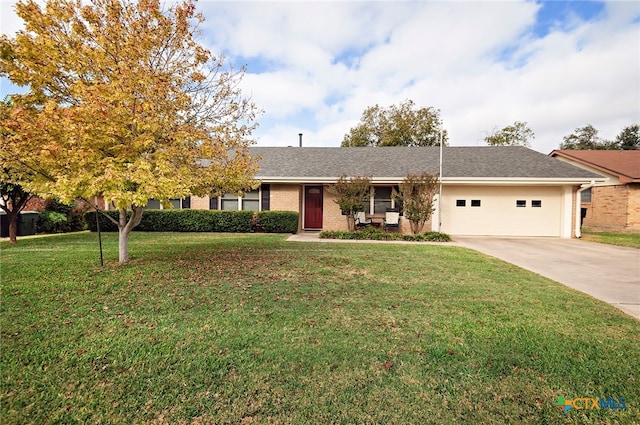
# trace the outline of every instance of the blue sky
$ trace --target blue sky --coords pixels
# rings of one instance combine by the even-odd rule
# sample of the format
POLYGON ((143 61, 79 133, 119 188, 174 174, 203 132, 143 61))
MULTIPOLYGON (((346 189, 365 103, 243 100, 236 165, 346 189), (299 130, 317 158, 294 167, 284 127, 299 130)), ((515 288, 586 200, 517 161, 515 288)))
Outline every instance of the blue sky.
MULTIPOLYGON (((233 1, 225 2, 200 0, 196 6, 204 15, 202 43, 215 52, 223 52, 234 66, 248 65, 241 87, 265 113, 259 117, 260 126, 254 134, 260 146, 297 145, 300 132, 305 146, 338 146, 349 129, 357 124, 364 109, 375 104, 388 106, 411 98, 418 105, 439 108, 452 145, 484 145, 484 136, 517 120, 527 122, 537 135, 531 147, 546 154, 558 146, 562 137, 589 123, 596 127, 604 138, 613 138, 625 126, 640 122, 640 2, 626 1, 600 2, 570 1, 405 1, 385 2, 327 1, 315 2, 233 1)), ((0 0, 2 33, 12 34, 21 25, 12 14, 12 0, 0 0)), ((14 89, 3 80, 1 89, 3 95, 14 89)))

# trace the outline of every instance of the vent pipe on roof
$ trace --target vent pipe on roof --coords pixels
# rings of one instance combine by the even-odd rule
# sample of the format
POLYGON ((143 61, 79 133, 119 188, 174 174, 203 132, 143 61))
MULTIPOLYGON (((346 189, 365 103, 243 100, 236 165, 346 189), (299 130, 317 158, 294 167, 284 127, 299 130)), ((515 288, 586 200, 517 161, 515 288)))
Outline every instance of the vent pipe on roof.
POLYGON ((302 139, 303 133, 299 133, 298 136, 299 134, 299 147, 302 147, 302 139))

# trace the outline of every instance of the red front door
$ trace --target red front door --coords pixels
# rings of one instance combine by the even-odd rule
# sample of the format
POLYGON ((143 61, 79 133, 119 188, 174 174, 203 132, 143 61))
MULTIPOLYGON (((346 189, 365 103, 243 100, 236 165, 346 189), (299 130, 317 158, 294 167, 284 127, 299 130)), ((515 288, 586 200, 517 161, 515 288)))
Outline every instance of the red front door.
POLYGON ((305 186, 304 194, 305 196, 304 207, 304 229, 322 229, 323 221, 322 222, 323 212, 323 186, 305 186))

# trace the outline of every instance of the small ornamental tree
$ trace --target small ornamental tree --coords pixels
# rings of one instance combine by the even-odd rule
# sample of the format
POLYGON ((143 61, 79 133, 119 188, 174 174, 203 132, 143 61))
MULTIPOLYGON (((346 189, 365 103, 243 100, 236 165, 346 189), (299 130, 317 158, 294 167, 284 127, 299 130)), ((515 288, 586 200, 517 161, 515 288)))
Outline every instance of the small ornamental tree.
POLYGON ((431 215, 434 210, 434 197, 438 189, 439 180, 438 176, 426 173, 420 174, 411 174, 406 177, 399 186, 399 192, 397 199, 402 203, 404 216, 410 223, 410 227, 413 234, 417 234, 421 232, 426 222, 430 219, 431 215))
POLYGON ((339 177, 337 182, 329 187, 328 191, 336 197, 335 202, 346 216, 349 231, 355 231, 355 222, 357 213, 365 210, 364 203, 369 200, 371 179, 368 177, 354 177, 348 178, 344 174, 339 177))
POLYGON ((17 241, 17 223, 19 214, 26 205, 31 196, 31 194, 27 192, 18 184, 11 182, 11 171, 7 168, 2 168, 0 171, 0 194, 2 201, 0 208, 5 211, 8 222, 10 243, 14 245, 17 241))
POLYGON ((239 86, 245 70, 236 71, 226 65, 223 56, 217 56, 197 42, 198 26, 203 20, 193 1, 161 2, 157 0, 47 0, 44 6, 32 0, 18 0, 15 9, 26 25, 15 37, 0 36, 0 76, 28 89, 26 93, 13 95, 10 114, 1 118, 10 135, 0 146, 0 160, 15 160, 32 173, 29 181, 19 181, 30 192, 70 202, 77 198, 90 199, 99 194, 120 213, 117 219, 110 218, 119 229, 119 262, 128 262, 128 238, 131 230, 140 223, 145 206, 151 198, 168 204, 169 199, 248 190, 258 184, 252 179, 258 165, 248 152, 256 116, 260 112, 250 100, 242 96, 239 86))

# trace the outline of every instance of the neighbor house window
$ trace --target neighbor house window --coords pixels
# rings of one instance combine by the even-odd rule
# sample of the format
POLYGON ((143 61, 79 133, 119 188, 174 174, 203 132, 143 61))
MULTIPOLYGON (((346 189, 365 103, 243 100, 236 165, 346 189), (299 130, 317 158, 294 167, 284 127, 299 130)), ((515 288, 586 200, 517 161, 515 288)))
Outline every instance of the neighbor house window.
POLYGON ((481 200, 471 200, 471 207, 480 207, 481 205, 481 200))
POLYGON ((373 210, 373 214, 384 214, 388 209, 401 207, 393 198, 393 188, 389 186, 379 186, 373 187, 372 185, 371 189, 369 201, 365 203, 365 213, 371 214, 373 210))
POLYGON ((465 207, 466 205, 466 200, 463 199, 459 200, 461 199, 457 200, 456 201, 456 207, 465 207))
POLYGON ((531 202, 531 206, 535 208, 539 208, 542 207, 542 201, 540 200, 532 200, 531 202))
POLYGON ((521 207, 526 207, 526 200, 516 200, 516 207, 523 208, 521 207))
POLYGON ((240 210, 259 211, 260 207, 260 190, 255 190, 253 191, 246 192, 244 196, 238 196, 237 194, 227 193, 220 197, 219 205, 221 210, 240 210))
POLYGON ((592 202, 592 188, 589 188, 581 192, 581 202, 589 203, 592 202))

